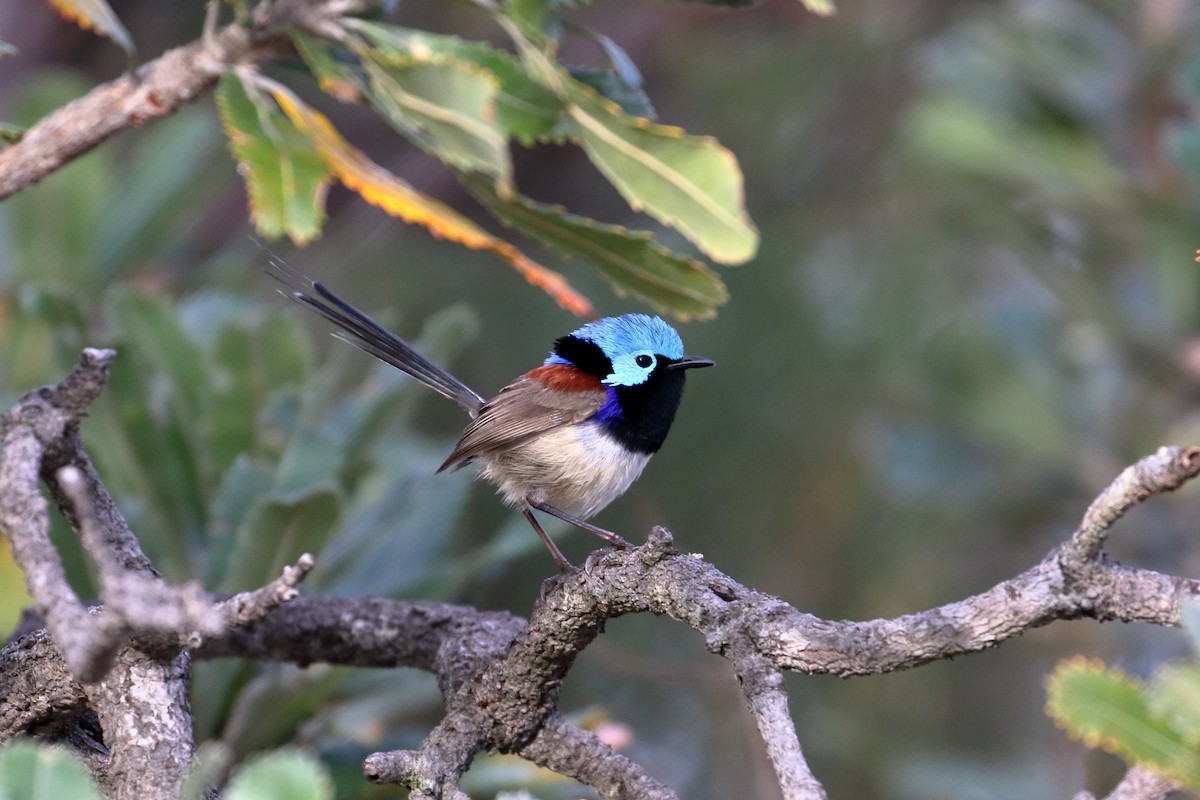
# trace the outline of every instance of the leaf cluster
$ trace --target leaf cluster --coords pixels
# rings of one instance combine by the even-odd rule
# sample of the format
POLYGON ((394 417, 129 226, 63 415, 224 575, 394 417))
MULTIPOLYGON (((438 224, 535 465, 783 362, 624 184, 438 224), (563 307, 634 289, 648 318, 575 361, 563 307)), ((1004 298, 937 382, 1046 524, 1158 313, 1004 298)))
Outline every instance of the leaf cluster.
MULTIPOLYGON (((629 293, 681 319, 710 317, 729 295, 722 280, 705 261, 665 246, 653 233, 589 219, 518 193, 509 145, 576 143, 632 207, 681 233, 714 262, 743 264, 754 255, 759 237, 744 208, 741 171, 733 155, 713 139, 655 123, 634 62, 609 38, 587 31, 611 63, 608 70, 572 70, 555 59, 562 26, 547 8, 515 3, 487 10, 513 43, 516 53, 486 43, 353 17, 340 19, 335 30, 293 31, 289 34, 306 70, 324 92, 341 101, 368 105, 402 137, 441 161, 497 221, 567 257, 591 264, 621 294, 629 293)), ((327 187, 334 179, 387 212, 460 245, 494 254, 575 314, 591 315, 591 304, 558 275, 456 211, 389 172, 351 144, 325 115, 303 101, 295 90, 247 67, 222 80, 217 99, 231 148, 247 184, 253 218, 261 234, 272 238, 286 235, 300 245, 320 235, 327 187)))
MULTIPOLYGON (((1074 658, 1060 664, 1047 682, 1047 712, 1062 727, 1089 747, 1115 754, 1131 764, 1150 768, 1194 791, 1200 790, 1200 665, 1193 663, 1167 664, 1147 683, 1094 659, 1074 658)), ((1184 615, 1194 649, 1200 653, 1200 610, 1193 604, 1184 615)))

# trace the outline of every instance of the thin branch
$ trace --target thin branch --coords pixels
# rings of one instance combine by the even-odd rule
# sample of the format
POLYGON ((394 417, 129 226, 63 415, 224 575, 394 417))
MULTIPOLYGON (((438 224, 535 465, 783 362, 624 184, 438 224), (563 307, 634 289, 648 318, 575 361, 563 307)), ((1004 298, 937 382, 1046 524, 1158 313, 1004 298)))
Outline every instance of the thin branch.
POLYGON ((0 484, 6 488, 0 496, 0 525, 11 541, 14 557, 23 570, 28 590, 54 639, 63 649, 73 673, 79 675, 88 674, 90 640, 94 626, 87 609, 69 585, 57 552, 49 536, 50 525, 47 504, 39 491, 38 476, 44 449, 51 443, 60 441, 68 429, 75 427, 89 404, 98 394, 106 379, 108 366, 115 355, 114 350, 84 350, 79 364, 61 384, 28 393, 0 419, 0 484))
POLYGON ((1200 473, 1200 448, 1161 447, 1155 454, 1145 457, 1124 470, 1090 505, 1064 553, 1072 561, 1086 562, 1098 558, 1111 526, 1129 510, 1152 495, 1175 490, 1200 473))
POLYGON ((72 505, 84 548, 96 565, 103 610, 98 619, 76 632, 80 635, 65 651, 73 672, 85 683, 95 682, 104 676, 120 648, 136 635, 161 634, 165 636, 164 650, 178 649, 180 633, 190 642, 198 635, 212 635, 224 629, 224 619, 199 584, 194 583, 176 587, 167 586, 154 572, 128 570, 107 545, 114 537, 105 528, 97 514, 80 469, 70 466, 58 470, 58 481, 72 505))
POLYGON ((339 0, 288 0, 256 5, 254 23, 248 27, 237 21, 215 32, 210 30, 196 42, 169 51, 133 71, 102 85, 41 119, 17 142, 0 151, 0 200, 32 185, 121 131, 173 114, 211 88, 226 67, 241 63, 255 63, 278 55, 289 47, 284 30, 289 24, 312 30, 329 29, 333 20, 353 10, 358 4, 339 0))
POLYGON ((188 699, 191 660, 187 648, 198 645, 203 636, 224 633, 227 625, 256 619, 295 596, 295 588, 312 565, 308 556, 265 588, 218 604, 197 584, 169 587, 152 568, 80 446, 78 423, 104 386, 115 351, 87 349, 74 370, 59 384, 29 392, 0 417, 0 522, 50 636, 36 632, 4 648, 2 670, 12 676, 0 705, 0 737, 7 738, 19 732, 80 731, 73 723, 85 708, 93 710, 103 732, 104 751, 87 750, 87 761, 104 791, 116 800, 175 800, 193 761, 192 719, 188 699), (43 477, 95 565, 103 607, 88 609, 70 586, 49 535, 48 504, 39 491, 39 476, 43 477), (25 675, 37 674, 42 685, 32 692, 25 675))
POLYGON ((755 651, 734 654, 733 658, 739 682, 766 748, 785 800, 825 800, 827 795, 819 782, 811 772, 803 755, 788 705, 787 692, 783 672, 755 651))
POLYGON ((281 575, 270 583, 256 590, 239 593, 218 604, 215 609, 222 619, 222 629, 240 628, 259 620, 275 609, 295 599, 298 595, 298 587, 314 566, 314 558, 310 553, 303 553, 294 565, 285 566, 281 575))
MULTIPOLYGON (((888 672, 994 646, 1033 627, 1061 619, 1091 618, 1178 625, 1180 600, 1200 594, 1200 582, 1115 564, 1101 550, 1111 525, 1138 501, 1177 487, 1200 471, 1200 450, 1166 447, 1122 473, 1091 507, 1074 536, 1024 573, 968 599, 893 619, 858 622, 822 620, 736 582, 697 556, 675 552, 669 532, 657 527, 641 549, 597 553, 586 569, 559 577, 535 606, 528 622, 511 615, 436 603, 402 603, 377 599, 293 598, 312 561, 306 556, 265 587, 214 604, 196 595, 197 588, 171 589, 155 574, 78 446, 78 420, 102 387, 112 352, 89 350, 62 384, 30 393, 0 419, 0 517, 51 635, 78 676, 80 641, 99 636, 114 664, 102 681, 80 688, 43 632, 32 634, 0 651, 0 677, 19 674, 13 666, 36 664, 39 679, 49 682, 40 702, 23 711, 8 706, 31 687, 0 681, 0 738, 61 723, 80 710, 83 697, 97 711, 112 753, 104 784, 114 797, 167 797, 181 781, 192 756, 186 698, 190 643, 199 655, 417 668, 433 671, 446 698, 446 715, 417 750, 373 754, 363 766, 371 780, 406 783, 416 798, 464 798, 457 783, 476 754, 485 750, 515 753, 587 783, 606 796, 667 800, 675 795, 628 759, 562 719, 557 712, 558 689, 578 654, 598 636, 607 620, 629 613, 667 614, 702 633, 710 650, 731 659, 786 798, 822 798, 824 793, 805 763, 788 710, 782 670, 844 675, 888 672), (38 465, 97 564, 105 609, 87 609, 71 591, 49 539, 46 502, 37 491, 38 465), (197 644, 188 633, 198 627, 209 635, 197 644), (145 789, 148 774, 168 789, 145 789), (148 599, 164 607, 137 614, 148 599), (62 465, 47 476, 47 460, 62 465)), ((1162 797, 1170 787, 1152 775, 1132 769, 1110 800, 1162 797)))
POLYGON ((516 753, 523 758, 594 788, 601 797, 636 798, 640 800, 678 800, 678 795, 668 787, 648 775, 643 768, 624 755, 614 750, 589 731, 581 730, 556 713, 549 718, 531 741, 516 753))

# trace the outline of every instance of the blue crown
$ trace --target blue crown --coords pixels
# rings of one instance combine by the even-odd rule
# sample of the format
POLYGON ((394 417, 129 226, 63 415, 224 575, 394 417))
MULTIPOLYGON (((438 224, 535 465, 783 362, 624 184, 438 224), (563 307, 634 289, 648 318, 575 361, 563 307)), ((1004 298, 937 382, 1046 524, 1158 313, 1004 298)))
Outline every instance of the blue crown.
POLYGON ((639 314, 627 314, 615 317, 607 317, 587 324, 573 331, 570 335, 595 343, 611 358, 630 352, 649 350, 672 359, 682 358, 684 354, 683 342, 674 328, 660 318, 639 314))

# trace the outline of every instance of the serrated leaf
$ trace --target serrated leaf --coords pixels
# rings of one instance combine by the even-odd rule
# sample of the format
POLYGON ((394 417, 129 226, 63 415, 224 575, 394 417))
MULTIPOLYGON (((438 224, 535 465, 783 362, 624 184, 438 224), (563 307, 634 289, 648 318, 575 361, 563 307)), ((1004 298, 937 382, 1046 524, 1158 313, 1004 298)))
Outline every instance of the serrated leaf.
POLYGON ((248 513, 237 531, 236 542, 222 586, 222 591, 233 592, 254 589, 277 576, 287 564, 292 563, 305 552, 317 554, 333 532, 341 511, 341 496, 331 484, 285 498, 275 497, 261 499, 248 513))
POLYGON ((222 796, 227 800, 331 800, 334 796, 333 784, 327 768, 311 753, 293 748, 287 748, 252 757, 236 770, 222 796))
POLYGON ((288 35, 323 91, 343 102, 359 102, 365 90, 366 78, 362 71, 360 58, 355 54, 317 38, 292 30, 288 35))
POLYGON ((265 237, 276 238, 286 234, 298 245, 306 244, 318 235, 325 217, 324 202, 331 175, 330 168, 310 140, 299 132, 289 119, 249 90, 234 75, 226 74, 221 77, 216 97, 217 105, 231 148, 247 186, 252 218, 259 233, 265 237))
POLYGON ((670 250, 654 241, 652 234, 602 223, 566 212, 564 208, 541 204, 520 195, 505 199, 483 192, 477 184, 473 189, 484 204, 498 219, 528 235, 538 239, 569 257, 582 259, 593 265, 619 294, 632 293, 658 309, 684 320, 711 318, 718 307, 728 300, 728 292, 721 278, 701 262, 670 250))
POLYGON ((564 84, 570 103, 566 112, 575 124, 574 131, 587 155, 635 210, 643 210, 660 221, 679 230, 715 261, 732 264, 746 262, 756 253, 759 235, 743 208, 742 174, 732 153, 710 137, 690 136, 680 129, 659 125, 623 114, 617 105, 599 97, 593 89, 566 77, 564 84))
POLYGON ((1181 735, 1162 718, 1152 713, 1145 686, 1117 670, 1107 668, 1100 662, 1075 659, 1059 664, 1049 681, 1047 711, 1061 727, 1090 747, 1102 749, 1120 756, 1128 762, 1151 767, 1191 787, 1200 787, 1200 753, 1188 746, 1181 735))
POLYGON ((425 58, 387 54, 367 49, 363 64, 370 81, 370 91, 373 102, 398 130, 408 135, 442 161, 457 168, 493 176, 502 192, 511 184, 512 167, 505 136, 497 123, 494 102, 500 82, 489 72, 471 63, 446 55, 425 58))
POLYGON ((17 740, 0 747, 0 796, 6 800, 60 800, 65 797, 74 800, 102 800, 103 796, 91 778, 86 767, 64 748, 42 745, 28 740, 17 740))
POLYGON ((363 35, 372 46, 386 53, 415 56, 451 56, 474 64, 490 73, 498 81, 499 87, 494 99, 497 121, 506 135, 526 144, 553 137, 565 106, 555 93, 530 76, 514 56, 483 43, 467 41, 454 36, 438 34, 355 19, 346 21, 348 25, 363 35))
POLYGON ((1151 685, 1149 698, 1151 711, 1171 724, 1193 748, 1200 746, 1200 669, 1191 665, 1170 665, 1163 668, 1155 677, 1151 685))
POLYGON ((588 31, 587 36, 597 43, 603 50, 617 76, 626 84, 633 88, 640 88, 643 83, 643 78, 635 63, 622 47, 609 37, 594 31, 588 31))
POLYGON ((513 266, 529 282, 547 292, 564 308, 580 316, 589 316, 594 312, 589 301, 569 286, 562 276, 534 262, 510 244, 489 234, 448 206, 419 192, 372 161, 342 138, 326 117, 302 103, 291 91, 279 84, 270 81, 270 90, 280 106, 300 131, 312 141, 341 182, 371 203, 408 222, 426 227, 432 234, 474 249, 490 252, 513 266))
POLYGON ((57 10, 63 17, 78 24, 81 28, 89 29, 114 41, 132 58, 135 53, 135 48, 131 37, 114 12, 105 0, 49 0, 51 6, 57 10))
POLYGON ((628 84, 618 75, 608 71, 584 68, 571 68, 570 74, 575 80, 590 87, 605 98, 617 104, 626 115, 656 120, 657 114, 645 92, 639 87, 628 84))

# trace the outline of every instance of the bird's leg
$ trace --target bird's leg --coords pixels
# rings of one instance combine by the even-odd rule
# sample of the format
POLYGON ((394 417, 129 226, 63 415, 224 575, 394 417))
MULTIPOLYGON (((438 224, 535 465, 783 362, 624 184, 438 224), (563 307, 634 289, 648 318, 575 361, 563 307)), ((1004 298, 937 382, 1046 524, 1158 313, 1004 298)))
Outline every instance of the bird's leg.
POLYGON ((529 507, 525 506, 521 510, 524 515, 548 549, 562 572, 568 572, 572 570, 573 566, 566 558, 537 521, 529 507))
POLYGON ((546 503, 532 500, 527 500, 532 507, 556 517, 583 530, 587 531, 601 538, 616 549, 629 549, 634 546, 619 535, 585 521, 546 503))

